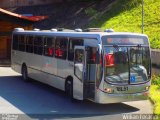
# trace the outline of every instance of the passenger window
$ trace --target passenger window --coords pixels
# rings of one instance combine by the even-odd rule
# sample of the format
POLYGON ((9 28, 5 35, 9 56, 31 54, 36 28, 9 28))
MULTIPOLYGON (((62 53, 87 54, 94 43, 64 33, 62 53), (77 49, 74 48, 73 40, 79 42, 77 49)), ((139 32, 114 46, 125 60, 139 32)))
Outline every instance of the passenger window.
POLYGON ((25 36, 21 35, 22 36, 18 36, 19 44, 19 51, 25 51, 25 45, 26 43, 25 36))
POLYGON ((36 36, 34 39, 34 53, 40 55, 42 55, 43 51, 43 37, 41 36, 36 36))
POLYGON ((26 51, 29 53, 33 53, 33 41, 34 37, 32 36, 27 36, 26 39, 26 51))
POLYGON ((79 46, 83 46, 83 40, 82 39, 74 38, 70 38, 68 50, 68 60, 73 61, 74 59, 74 48, 76 45, 79 46))
POLYGON ((18 50, 18 35, 13 35, 13 47, 12 45, 13 50, 18 50))
POLYGON ((68 39, 66 38, 58 38, 56 39, 55 50, 55 57, 62 59, 66 59, 67 55, 67 49, 68 39))
POLYGON ((53 57, 54 56, 55 48, 55 38, 53 37, 47 37, 46 39, 45 37, 44 44, 44 55, 46 56, 53 57))

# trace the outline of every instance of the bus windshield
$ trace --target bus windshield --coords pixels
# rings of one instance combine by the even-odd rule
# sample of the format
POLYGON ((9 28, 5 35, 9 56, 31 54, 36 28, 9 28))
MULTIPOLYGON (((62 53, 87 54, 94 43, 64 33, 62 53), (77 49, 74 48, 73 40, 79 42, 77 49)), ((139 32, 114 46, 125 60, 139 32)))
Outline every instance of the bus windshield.
POLYGON ((150 76, 150 54, 149 47, 143 46, 120 46, 122 47, 116 46, 106 46, 104 47, 105 67, 105 79, 107 82, 114 83, 129 84, 133 84, 142 83, 148 81, 150 76))

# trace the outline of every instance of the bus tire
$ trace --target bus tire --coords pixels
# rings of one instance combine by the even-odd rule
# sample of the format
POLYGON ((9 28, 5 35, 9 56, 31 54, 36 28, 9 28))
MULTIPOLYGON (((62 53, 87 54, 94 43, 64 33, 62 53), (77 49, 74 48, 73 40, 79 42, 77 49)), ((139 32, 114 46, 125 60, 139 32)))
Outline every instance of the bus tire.
POLYGON ((71 100, 73 100, 73 81, 71 80, 66 80, 65 86, 65 90, 66 94, 70 97, 71 100))
POLYGON ((22 67, 22 78, 25 82, 29 82, 28 73, 27 67, 28 66, 24 65, 22 67))

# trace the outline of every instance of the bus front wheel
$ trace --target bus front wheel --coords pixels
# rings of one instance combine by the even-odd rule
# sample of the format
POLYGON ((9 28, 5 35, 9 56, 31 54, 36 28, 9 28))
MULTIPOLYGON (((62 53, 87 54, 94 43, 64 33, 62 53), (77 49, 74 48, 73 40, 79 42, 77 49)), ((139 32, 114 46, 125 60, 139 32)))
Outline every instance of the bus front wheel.
POLYGON ((73 81, 71 80, 67 80, 65 84, 65 91, 68 96, 73 100, 73 81))
POLYGON ((27 68, 24 64, 22 67, 22 77, 25 82, 28 82, 29 81, 27 68))

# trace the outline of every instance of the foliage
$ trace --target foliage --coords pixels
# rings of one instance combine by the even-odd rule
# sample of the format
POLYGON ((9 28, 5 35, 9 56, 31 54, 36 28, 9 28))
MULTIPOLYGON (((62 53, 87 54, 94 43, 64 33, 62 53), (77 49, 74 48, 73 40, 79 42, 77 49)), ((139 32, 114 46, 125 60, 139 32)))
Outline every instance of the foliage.
POLYGON ((152 85, 150 89, 150 98, 154 104, 154 114, 159 115, 160 115, 160 90, 158 86, 156 85, 152 85))
POLYGON ((152 78, 152 85, 156 85, 160 87, 160 76, 153 75, 152 78))
MULTIPOLYGON (((142 0, 117 0, 116 4, 113 5, 110 10, 106 12, 102 15, 101 14, 90 22, 92 23, 88 25, 90 26, 88 27, 100 27, 104 29, 108 28, 112 28, 116 31, 129 32, 136 32, 141 33, 142 17, 142 0)), ((144 33, 148 35, 151 43, 151 47, 154 48, 160 48, 160 6, 160 0, 145 0, 144 3, 144 33)))
POLYGON ((96 10, 91 7, 90 7, 86 9, 85 12, 88 16, 93 16, 98 12, 96 10))
POLYGON ((154 104, 154 114, 159 115, 159 119, 160 117, 160 76, 154 76, 156 75, 152 76, 152 84, 150 90, 150 98, 151 100, 154 104))

